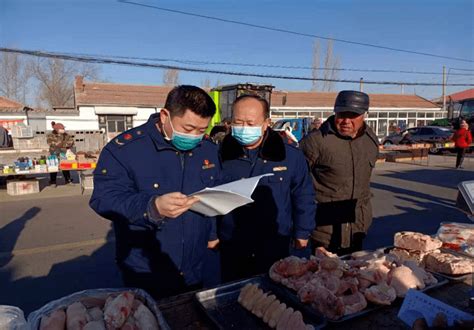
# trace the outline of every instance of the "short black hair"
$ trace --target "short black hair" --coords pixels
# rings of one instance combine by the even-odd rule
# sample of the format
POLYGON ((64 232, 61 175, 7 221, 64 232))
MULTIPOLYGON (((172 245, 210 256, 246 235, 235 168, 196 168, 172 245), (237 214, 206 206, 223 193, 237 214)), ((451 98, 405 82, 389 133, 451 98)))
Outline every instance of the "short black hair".
POLYGON ((245 94, 240 96, 234 101, 232 106, 232 110, 234 110, 235 105, 242 101, 246 99, 254 99, 260 102, 261 103, 264 110, 264 115, 265 119, 269 118, 270 116, 270 106, 268 101, 264 98, 256 94, 245 94))
POLYGON ((210 96, 202 89, 198 87, 190 85, 181 85, 173 88, 169 93, 166 100, 164 108, 168 110, 172 116, 182 116, 187 109, 204 118, 212 117, 216 111, 216 105, 210 96))

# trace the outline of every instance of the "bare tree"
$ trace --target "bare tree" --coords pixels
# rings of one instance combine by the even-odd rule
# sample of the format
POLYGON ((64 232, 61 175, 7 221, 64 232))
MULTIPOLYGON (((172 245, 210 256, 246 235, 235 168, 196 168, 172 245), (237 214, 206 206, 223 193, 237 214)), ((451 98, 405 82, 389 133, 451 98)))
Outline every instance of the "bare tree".
MULTIPOLYGON (((315 40, 313 48, 312 69, 312 78, 314 79, 318 79, 320 74, 320 44, 319 40, 315 40)), ((320 82, 321 81, 313 80, 311 90, 315 91, 319 90, 319 86, 320 82)))
POLYGON ((25 104, 27 96, 28 86, 31 76, 26 66, 26 62, 24 58, 17 54, 3 52, 0 57, 0 94, 8 98, 16 101, 25 104))
POLYGON ((59 59, 48 59, 38 58, 31 61, 30 66, 31 73, 38 83, 38 101, 41 106, 51 107, 56 106, 72 106, 74 94, 73 91, 73 80, 76 75, 80 75, 87 79, 97 79, 99 74, 99 67, 88 63, 81 63, 66 61, 59 59))
POLYGON ((163 74, 163 82, 165 86, 175 86, 179 84, 179 75, 180 71, 177 69, 166 69, 163 74))
POLYGON ((311 90, 316 91, 318 90, 323 91, 331 91, 335 89, 335 82, 327 80, 336 80, 338 76, 340 64, 340 58, 334 55, 333 46, 333 41, 328 39, 326 46, 326 50, 323 64, 322 68, 320 64, 321 62, 321 51, 319 41, 315 42, 313 51, 312 68, 312 77, 315 79, 321 78, 324 79, 322 82, 318 81, 313 81, 311 90))

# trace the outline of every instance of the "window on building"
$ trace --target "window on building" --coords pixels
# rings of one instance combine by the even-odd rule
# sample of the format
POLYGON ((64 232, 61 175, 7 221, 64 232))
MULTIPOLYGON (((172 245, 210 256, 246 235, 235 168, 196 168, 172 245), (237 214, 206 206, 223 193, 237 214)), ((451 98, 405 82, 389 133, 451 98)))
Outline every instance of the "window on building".
POLYGON ((377 121, 375 120, 369 120, 368 119, 367 124, 372 130, 375 134, 379 134, 377 132, 377 121))
POLYGON ((390 112, 389 114, 389 118, 397 118, 398 117, 398 113, 396 112, 390 112))
POLYGON ((408 118, 416 118, 416 112, 409 112, 408 114, 408 118))
POLYGON ((378 115, 379 118, 387 118, 388 113, 386 112, 379 112, 378 115))
POLYGON ((443 113, 441 112, 436 112, 435 115, 436 118, 443 118, 443 113))
POLYGON ((418 118, 425 118, 426 117, 426 113, 424 112, 418 112, 417 115, 418 118))
POLYGON ((376 118, 378 117, 378 113, 376 112, 368 112, 368 118, 376 118))
POLYGON ((415 127, 416 125, 416 120, 414 119, 408 119, 408 128, 415 127))
POLYGON ((417 125, 416 126, 420 127, 421 126, 425 126, 425 120, 417 120, 417 125))
POLYGON ((398 114, 398 118, 407 118, 407 113, 405 112, 401 112, 398 114))
POLYGON ((434 113, 430 112, 428 113, 426 113, 426 117, 429 118, 434 118, 434 113))
POLYGON ((332 113, 334 112, 323 112, 323 118, 327 119, 329 117, 334 114, 332 113))
POLYGON ((378 122, 378 135, 381 136, 386 136, 387 134, 387 127, 388 123, 386 119, 379 119, 378 122))

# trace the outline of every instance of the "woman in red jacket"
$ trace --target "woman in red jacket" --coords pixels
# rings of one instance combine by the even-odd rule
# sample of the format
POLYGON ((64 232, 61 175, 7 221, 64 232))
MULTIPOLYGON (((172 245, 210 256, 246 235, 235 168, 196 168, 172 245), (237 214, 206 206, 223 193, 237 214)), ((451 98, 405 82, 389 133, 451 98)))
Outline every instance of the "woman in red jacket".
POLYGON ((462 163, 464 159, 465 152, 472 142, 472 136, 467 123, 464 119, 460 121, 460 128, 454 132, 452 140, 455 142, 455 146, 457 151, 456 168, 462 168, 462 163))

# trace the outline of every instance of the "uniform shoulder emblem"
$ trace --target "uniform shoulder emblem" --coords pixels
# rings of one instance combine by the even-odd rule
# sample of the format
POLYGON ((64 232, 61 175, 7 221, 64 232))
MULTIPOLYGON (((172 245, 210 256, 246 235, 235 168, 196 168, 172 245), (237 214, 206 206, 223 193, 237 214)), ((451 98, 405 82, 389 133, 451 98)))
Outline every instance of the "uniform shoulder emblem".
POLYGON ((141 129, 131 129, 117 136, 112 140, 115 145, 122 146, 126 145, 141 138, 145 135, 145 132, 141 129))

